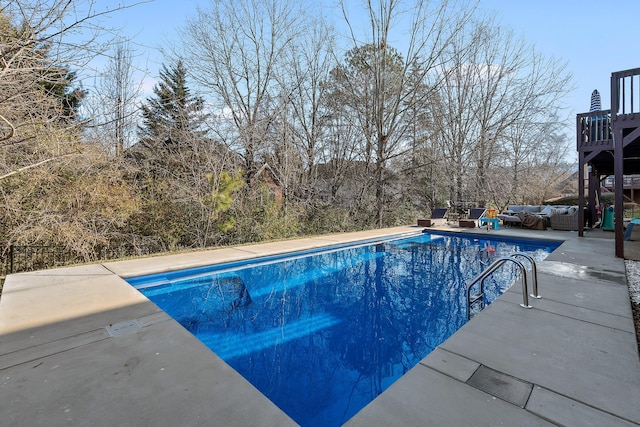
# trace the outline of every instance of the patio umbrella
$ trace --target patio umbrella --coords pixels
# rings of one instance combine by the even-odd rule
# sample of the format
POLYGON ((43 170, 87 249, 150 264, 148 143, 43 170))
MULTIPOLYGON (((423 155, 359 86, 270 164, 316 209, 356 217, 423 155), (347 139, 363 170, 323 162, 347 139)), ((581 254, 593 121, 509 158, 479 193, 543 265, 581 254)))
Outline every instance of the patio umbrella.
POLYGON ((601 110, 601 99, 600 94, 597 89, 595 91, 594 89, 591 95, 591 99, 590 112, 599 111, 601 110))

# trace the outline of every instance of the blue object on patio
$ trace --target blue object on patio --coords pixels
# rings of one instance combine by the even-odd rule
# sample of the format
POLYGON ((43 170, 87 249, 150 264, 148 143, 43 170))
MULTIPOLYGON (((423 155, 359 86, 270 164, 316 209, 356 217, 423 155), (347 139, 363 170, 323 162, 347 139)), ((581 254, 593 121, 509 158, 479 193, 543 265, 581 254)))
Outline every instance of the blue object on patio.
POLYGON ((602 230, 609 231, 614 231, 615 229, 614 212, 614 208, 613 206, 609 206, 604 210, 603 215, 603 219, 602 230))
POLYGON ((490 228, 497 230, 499 229, 499 218, 489 218, 483 217, 478 220, 478 224, 480 228, 481 227, 485 226, 488 222, 490 224, 490 228))
POLYGON ((630 223, 627 227, 624 234, 624 241, 630 241, 634 226, 640 224, 640 218, 635 218, 630 221, 630 223))

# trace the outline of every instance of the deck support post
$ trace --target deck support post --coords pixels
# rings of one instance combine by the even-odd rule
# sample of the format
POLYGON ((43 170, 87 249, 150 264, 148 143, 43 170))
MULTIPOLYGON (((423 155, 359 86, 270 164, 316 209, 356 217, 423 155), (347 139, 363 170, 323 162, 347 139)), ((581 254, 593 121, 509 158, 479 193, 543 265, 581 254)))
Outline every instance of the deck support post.
POLYGON ((584 152, 580 150, 579 155, 578 180, 579 181, 578 192, 578 236, 583 238, 584 232, 584 193, 585 181, 584 172, 585 168, 584 161, 584 152))
POLYGON ((617 115, 619 111, 618 83, 616 78, 612 74, 611 81, 611 119, 613 127, 614 157, 614 189, 615 193, 614 206, 615 253, 616 257, 624 258, 624 199, 623 188, 624 183, 623 179, 624 175, 624 144, 623 127, 620 125, 616 126, 617 122, 617 115))

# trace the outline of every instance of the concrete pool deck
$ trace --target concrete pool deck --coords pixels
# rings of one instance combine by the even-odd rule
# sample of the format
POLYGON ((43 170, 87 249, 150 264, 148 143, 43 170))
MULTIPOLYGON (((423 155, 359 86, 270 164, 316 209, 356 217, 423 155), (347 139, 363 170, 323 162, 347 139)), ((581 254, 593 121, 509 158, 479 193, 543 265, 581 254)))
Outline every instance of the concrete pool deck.
MULTIPOLYGON (((177 323, 125 282, 127 277, 243 259, 422 230, 416 227, 398 227, 390 229, 331 235, 303 239, 17 274, 7 277, 0 301, 0 425, 176 426, 207 425, 244 426, 283 426, 296 424, 239 375, 177 323)), ((348 426, 429 425, 463 426, 528 425, 623 426, 640 425, 640 366, 623 260, 614 257, 614 240, 595 237, 578 238, 573 232, 508 229, 489 232, 496 235, 563 240, 563 245, 537 266, 541 300, 529 300, 534 309, 523 309, 520 286, 514 286, 350 420, 348 426)), ((453 231, 488 233, 483 230, 449 229, 453 231)))

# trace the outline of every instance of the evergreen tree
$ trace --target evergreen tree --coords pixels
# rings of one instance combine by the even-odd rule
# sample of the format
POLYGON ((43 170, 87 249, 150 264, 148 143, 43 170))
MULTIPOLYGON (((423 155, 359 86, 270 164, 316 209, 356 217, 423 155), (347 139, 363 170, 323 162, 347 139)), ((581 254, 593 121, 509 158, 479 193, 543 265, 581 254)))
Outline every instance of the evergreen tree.
POLYGON ((39 83, 45 95, 52 100, 53 109, 48 118, 55 118, 58 122, 66 124, 76 121, 78 112, 82 101, 87 94, 86 90, 75 87, 73 87, 77 76, 75 71, 70 71, 65 67, 53 67, 45 71, 42 79, 39 83))
POLYGON ((128 149, 128 156, 136 159, 139 164, 141 173, 138 180, 143 195, 146 199, 145 214, 140 223, 150 226, 148 233, 158 235, 158 230, 162 230, 160 237, 167 248, 203 246, 210 242, 212 222, 211 211, 216 207, 203 202, 212 192, 212 185, 208 175, 221 169, 215 163, 219 157, 217 144, 208 137, 204 124, 208 117, 204 109, 204 102, 202 98, 192 95, 186 80, 187 70, 180 60, 172 67, 163 66, 158 84, 154 88, 153 93, 141 108, 142 122, 138 129, 139 143, 128 149))
MULTIPOLYGON (((0 8, 0 127, 0 142, 12 140, 8 144, 15 144, 30 140, 34 137, 30 132, 41 132, 45 135, 50 134, 60 125, 68 125, 76 122, 77 113, 81 103, 87 92, 75 86, 77 74, 58 56, 55 43, 39 40, 36 33, 42 29, 36 23, 24 22, 17 24, 17 17, 11 17, 11 9, 0 8)), ((43 138, 37 135, 36 139, 43 138)))
POLYGON ((204 103, 203 99, 192 95, 186 81, 186 69, 180 60, 171 69, 163 65, 160 75, 160 82, 153 88, 154 95, 148 99, 146 104, 141 107, 143 120, 139 130, 140 141, 145 147, 154 151, 168 151, 174 154, 178 151, 192 148, 193 142, 205 138, 206 134, 202 129, 207 116, 203 111, 204 103))

